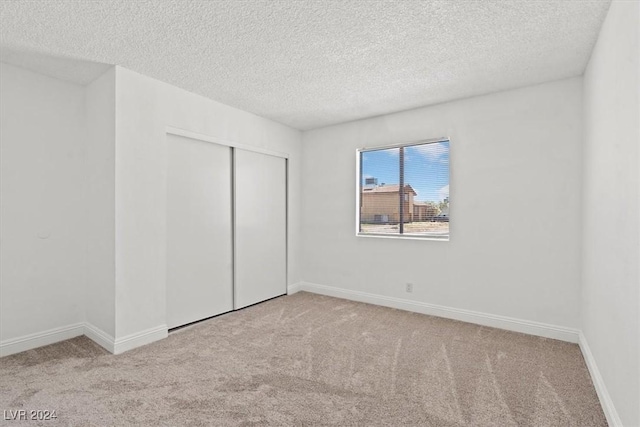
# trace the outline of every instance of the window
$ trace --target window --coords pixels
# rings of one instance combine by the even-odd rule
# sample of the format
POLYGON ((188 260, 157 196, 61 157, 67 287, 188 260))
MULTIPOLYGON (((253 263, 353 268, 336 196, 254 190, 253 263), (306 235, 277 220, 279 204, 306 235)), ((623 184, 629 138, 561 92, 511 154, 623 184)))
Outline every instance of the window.
POLYGON ((425 237, 445 240, 449 238, 449 154, 450 144, 447 138, 382 148, 358 150, 358 174, 357 235, 388 236, 425 237))

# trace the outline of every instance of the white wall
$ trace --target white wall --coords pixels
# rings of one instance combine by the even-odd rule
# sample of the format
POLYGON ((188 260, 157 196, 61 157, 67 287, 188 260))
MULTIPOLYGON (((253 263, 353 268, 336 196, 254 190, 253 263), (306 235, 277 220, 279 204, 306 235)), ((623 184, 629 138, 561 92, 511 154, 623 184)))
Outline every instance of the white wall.
POLYGON ((85 256, 86 248, 85 237, 86 231, 84 209, 84 117, 85 107, 84 88, 5 64, 1 64, 0 126, 1 168, 1 208, 0 337, 3 343, 28 335, 76 324, 83 321, 82 288, 86 279, 85 256))
POLYGON ((290 154, 288 283, 299 282, 301 132, 116 66, 86 87, 77 86, 2 63, 2 232, 1 340, 13 352, 52 342, 85 332, 112 351, 119 352, 166 336, 166 126, 173 126, 224 140, 290 154), (57 328, 66 329, 51 335, 46 332, 57 328))
POLYGON ((324 128, 303 133, 303 277, 305 281, 352 290, 574 328, 579 326, 578 304, 580 275, 581 205, 581 78, 574 78, 324 128), (451 138, 451 238, 450 242, 385 239, 355 236, 355 149, 372 146, 447 136, 451 138), (405 293, 405 282, 414 283, 413 293, 405 293))
POLYGON ((624 426, 640 426, 640 188, 639 183, 640 153, 640 84, 639 51, 640 3, 613 1, 584 76, 584 236, 582 310, 582 329, 606 388, 624 426))
POLYGON ((289 258, 288 283, 296 283, 300 278, 299 264, 300 212, 300 176, 301 136, 300 132, 279 124, 208 99, 120 67, 116 67, 116 312, 116 340, 165 325, 166 313, 166 126, 172 126, 234 142, 289 153, 289 258))
POLYGON ((115 66, 86 87, 86 118, 87 124, 85 181, 86 185, 87 251, 87 281, 84 290, 85 319, 91 326, 113 337, 115 336, 115 93, 115 66))

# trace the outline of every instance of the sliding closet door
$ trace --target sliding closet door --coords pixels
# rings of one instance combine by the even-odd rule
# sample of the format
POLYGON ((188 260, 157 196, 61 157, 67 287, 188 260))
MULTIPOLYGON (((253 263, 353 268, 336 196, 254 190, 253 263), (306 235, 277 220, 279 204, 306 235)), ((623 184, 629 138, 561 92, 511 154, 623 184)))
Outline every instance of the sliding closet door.
POLYGON ((241 308, 286 293, 286 160, 283 158, 236 149, 234 157, 235 161, 235 309, 241 308))
POLYGON ((171 328, 233 310, 232 217, 231 148, 202 141, 168 134, 167 209, 167 325, 171 328))

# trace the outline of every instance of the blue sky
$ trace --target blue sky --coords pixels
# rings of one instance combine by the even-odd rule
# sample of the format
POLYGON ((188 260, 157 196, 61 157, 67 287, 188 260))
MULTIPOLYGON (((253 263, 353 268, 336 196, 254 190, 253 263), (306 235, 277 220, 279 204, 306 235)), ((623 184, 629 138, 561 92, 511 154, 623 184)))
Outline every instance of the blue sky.
MULTIPOLYGON (((440 201, 449 196, 449 141, 408 147, 405 148, 405 184, 409 184, 418 192, 417 201, 440 201)), ((363 182, 366 177, 378 178, 378 184, 399 184, 399 148, 363 152, 362 169, 363 182)))

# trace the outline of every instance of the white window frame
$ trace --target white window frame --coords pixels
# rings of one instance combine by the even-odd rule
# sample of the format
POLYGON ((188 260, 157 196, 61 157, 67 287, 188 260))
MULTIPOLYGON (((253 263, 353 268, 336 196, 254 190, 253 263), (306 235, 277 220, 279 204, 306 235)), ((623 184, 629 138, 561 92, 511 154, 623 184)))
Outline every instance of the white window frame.
MULTIPOLYGON (((415 141, 385 145, 360 148, 356 150, 355 163, 356 161, 356 186, 355 190, 356 194, 355 201, 355 233, 357 237, 398 239, 449 242, 451 234, 451 224, 449 221, 449 234, 445 236, 422 234, 404 234, 366 233, 360 232, 361 187, 362 185, 361 178, 361 154, 365 152, 376 151, 395 148, 408 147, 443 142, 449 142, 449 153, 451 153, 451 138, 447 137, 439 137, 441 138, 424 139, 415 141)), ((451 181, 452 171, 452 166, 451 157, 449 154, 449 181, 451 181)), ((449 207, 449 217, 451 217, 451 212, 449 207)))

